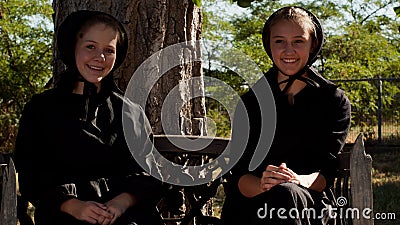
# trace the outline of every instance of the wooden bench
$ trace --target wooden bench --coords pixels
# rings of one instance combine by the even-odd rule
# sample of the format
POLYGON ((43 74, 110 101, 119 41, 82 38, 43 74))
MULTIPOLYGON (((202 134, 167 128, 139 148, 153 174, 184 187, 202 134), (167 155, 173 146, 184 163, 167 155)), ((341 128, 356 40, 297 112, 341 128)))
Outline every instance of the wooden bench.
MULTIPOLYGON (((221 177, 204 184, 191 186, 179 185, 170 185, 171 188, 165 192, 165 196, 162 200, 160 210, 163 220, 166 225, 179 224, 179 225, 200 224, 220 224, 220 219, 212 215, 212 199, 216 194, 218 188, 222 183, 223 179, 221 177), (181 205, 177 204, 181 199, 181 205), (209 213, 202 213, 206 211, 209 213)), ((154 146, 163 156, 174 163, 181 165, 194 166, 203 165, 213 160, 223 152, 229 143, 229 139, 225 138, 216 138, 204 136, 178 135, 154 135, 154 146), (183 146, 201 150, 195 151, 186 151, 183 146), (195 140, 197 144, 191 143, 187 140, 195 140), (201 148, 198 146, 206 146, 201 148), (188 143, 182 145, 182 143, 188 143)), ((211 173, 207 173, 207 177, 211 179, 211 173)), ((190 174, 196 179, 196 174, 190 174)))
MULTIPOLYGON (((339 164, 336 178, 334 184, 334 193, 338 201, 338 207, 334 212, 336 212, 338 224, 349 225, 374 225, 374 220, 363 216, 363 210, 367 211, 367 216, 373 217, 373 202, 372 179, 372 160, 371 156, 366 154, 363 139, 363 134, 360 133, 353 144, 342 149, 339 155, 339 164)), ((193 210, 187 212, 184 216, 183 224, 189 224, 187 218, 193 219, 197 217, 199 222, 194 224, 221 224, 221 221, 216 217, 205 215, 199 213, 199 206, 197 206, 195 215, 193 215, 193 210)), ((173 152, 178 152, 184 150, 177 149, 166 142, 166 136, 158 136, 156 139, 156 145, 160 151, 173 152)), ((222 152, 230 139, 218 139, 212 148, 217 149, 205 149, 204 153, 217 152, 222 152)), ((177 218, 173 219, 165 218, 169 225, 172 221, 183 222, 177 218)), ((204 205, 207 198, 203 198, 202 204, 204 205)), ((216 190, 215 187, 211 190, 216 190)), ((182 189, 188 189, 186 187, 182 189)))
POLYGON ((0 225, 13 225, 17 224, 17 194, 16 177, 16 173, 13 161, 8 155, 0 155, 0 167, 1 165, 0 173, 1 177, 0 181, 1 193, 0 200, 1 198, 0 211, 0 225))
MULTIPOLYGON (((338 210, 342 210, 344 213, 348 212, 348 216, 342 213, 342 218, 336 218, 346 225, 352 224, 355 225, 374 225, 374 220, 362 216, 363 210, 373 210, 372 173, 371 175, 372 165, 372 160, 371 156, 366 154, 363 141, 363 136, 360 132, 353 145, 348 148, 344 148, 339 155, 340 163, 334 187, 334 195, 340 200, 338 210), (358 210, 359 214, 358 219, 356 214, 350 214, 357 212, 354 210, 358 210)), ((1 193, 0 224, 9 225, 15 225, 17 221, 17 212, 16 208, 17 200, 15 168, 11 158, 7 162, 1 161, 1 174, 2 186, 1 193)), ((203 200, 197 202, 196 208, 185 211, 185 215, 183 220, 179 218, 165 218, 165 224, 219 224, 222 222, 216 217, 204 215, 200 212, 200 208, 207 202, 203 200)), ((32 224, 30 220, 25 220, 27 215, 24 211, 18 214, 18 219, 21 225, 28 225, 32 224)), ((191 198, 195 195, 200 196, 196 193, 196 188, 184 187, 191 198)), ((226 145, 229 139, 221 139, 217 145, 213 148, 221 148, 226 145)), ((157 145, 166 147, 164 142, 165 137, 159 137, 157 145)), ((18 204, 23 204, 23 209, 25 206, 26 201, 18 201, 18 204)), ((372 211, 367 215, 373 217, 372 211)), ((215 187, 218 182, 215 182, 213 191, 215 187)), ((212 196, 216 192, 211 192, 212 196)))

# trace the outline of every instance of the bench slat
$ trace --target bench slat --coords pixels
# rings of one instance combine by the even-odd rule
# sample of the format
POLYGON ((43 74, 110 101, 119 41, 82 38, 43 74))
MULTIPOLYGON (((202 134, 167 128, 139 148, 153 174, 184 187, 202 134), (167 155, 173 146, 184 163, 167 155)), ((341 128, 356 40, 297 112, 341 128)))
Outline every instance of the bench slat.
POLYGON ((350 165, 351 189, 352 203, 352 208, 358 209, 360 212, 359 220, 358 218, 353 219, 353 225, 373 225, 374 222, 372 218, 373 216, 372 210, 368 215, 371 216, 371 219, 366 218, 363 214, 363 210, 373 209, 373 197, 371 172, 372 170, 372 160, 371 156, 366 154, 365 151, 362 134, 359 134, 351 152, 350 165))
POLYGON ((0 208, 0 224, 17 224, 17 209, 16 211, 17 204, 16 181, 16 173, 13 161, 14 160, 10 159, 8 166, 2 169, 2 196, 0 208))

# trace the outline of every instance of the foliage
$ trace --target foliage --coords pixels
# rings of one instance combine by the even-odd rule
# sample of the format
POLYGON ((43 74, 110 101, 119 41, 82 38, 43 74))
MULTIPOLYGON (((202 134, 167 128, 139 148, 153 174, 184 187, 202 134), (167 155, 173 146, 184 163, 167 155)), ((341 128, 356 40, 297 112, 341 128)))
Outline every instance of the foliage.
POLYGON ((13 150, 13 143, 17 128, 19 118, 24 105, 31 97, 35 93, 41 91, 51 75, 52 39, 53 33, 49 25, 51 21, 52 11, 50 2, 46 0, 9 0, 0 2, 0 102, 1 116, 0 123, 0 152, 9 152, 13 150))
POLYGON ((211 96, 215 98, 206 98, 207 113, 207 117, 212 120, 213 124, 208 124, 207 129, 209 130, 209 134, 214 134, 218 137, 230 137, 231 133, 231 120, 235 108, 235 104, 237 101, 239 96, 246 92, 248 89, 244 79, 237 74, 231 70, 227 69, 226 71, 222 72, 218 70, 210 70, 204 69, 204 75, 208 77, 212 77, 224 82, 227 86, 232 88, 234 92, 230 92, 224 89, 226 87, 218 84, 214 85, 207 85, 205 88, 206 96, 211 96))
MULTIPOLYGON (((400 56, 398 47, 399 34, 395 28, 399 23, 393 20, 386 15, 378 15, 366 14, 361 11, 354 10, 351 12, 353 20, 347 22, 347 25, 342 28, 342 33, 329 35, 323 54, 324 60, 324 76, 331 79, 355 79, 400 77, 400 56)), ((347 92, 352 103, 353 123, 363 126, 366 132, 378 123, 376 118, 378 107, 378 95, 379 81, 375 80, 369 82, 355 83, 349 83, 341 87, 347 92)), ((393 107, 399 100, 399 90, 395 82, 391 84, 385 81, 383 92, 387 93, 382 103, 387 111, 383 112, 391 118, 399 114, 400 107, 393 107)))
MULTIPOLYGON (((228 138, 231 137, 231 121, 228 116, 226 111, 217 107, 209 107, 207 111, 207 135, 212 136, 228 138)), ((207 98, 208 103, 213 101, 214 100, 208 99, 207 98)), ((214 102, 211 104, 219 104, 218 102, 214 102)))
POLYGON ((231 3, 235 3, 236 2, 238 6, 246 8, 246 7, 250 7, 252 2, 256 1, 254 0, 231 0, 231 3))
MULTIPOLYGON (((207 40, 220 45, 225 45, 232 37, 234 31, 234 27, 232 26, 231 22, 227 20, 223 16, 227 14, 227 9, 219 6, 220 2, 214 0, 210 0, 203 3, 203 18, 202 29, 203 27, 202 34, 203 40, 207 40)), ((212 45, 207 45, 211 43, 205 43, 204 47, 205 47, 207 57, 212 58, 211 55, 215 53, 218 46, 212 45)))
MULTIPOLYGON (((228 13, 225 7, 219 7, 220 1, 209 0, 211 1, 203 1, 203 30, 202 34, 203 38, 203 75, 207 78, 214 78, 224 82, 234 89, 236 92, 240 92, 242 88, 243 80, 231 70, 225 66, 218 63, 224 56, 224 50, 232 47, 229 41, 232 37, 233 31, 234 33, 232 23, 221 16, 228 13)), ((232 97, 228 95, 222 96, 216 96, 215 95, 206 99, 207 115, 208 119, 207 128, 209 135, 215 135, 219 137, 230 137, 231 132, 230 119, 225 103, 228 103, 232 97)), ((212 95, 215 93, 225 93, 219 85, 211 85, 206 82, 205 88, 206 96, 212 95)))
POLYGON ((195 5, 199 7, 201 6, 202 2, 201 0, 192 0, 195 5))

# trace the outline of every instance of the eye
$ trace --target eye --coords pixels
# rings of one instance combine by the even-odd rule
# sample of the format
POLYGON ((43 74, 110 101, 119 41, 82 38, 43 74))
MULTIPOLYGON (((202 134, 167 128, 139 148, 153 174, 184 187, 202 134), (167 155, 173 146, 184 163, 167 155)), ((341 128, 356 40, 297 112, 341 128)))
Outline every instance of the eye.
POLYGON ((108 54, 115 54, 115 50, 110 48, 109 48, 104 51, 108 54))
POLYGON ((301 39, 298 39, 297 41, 296 39, 294 43, 304 43, 305 41, 301 39))
POLYGON ((96 46, 89 44, 91 45, 87 45, 86 48, 89 49, 94 49, 95 47, 96 46))

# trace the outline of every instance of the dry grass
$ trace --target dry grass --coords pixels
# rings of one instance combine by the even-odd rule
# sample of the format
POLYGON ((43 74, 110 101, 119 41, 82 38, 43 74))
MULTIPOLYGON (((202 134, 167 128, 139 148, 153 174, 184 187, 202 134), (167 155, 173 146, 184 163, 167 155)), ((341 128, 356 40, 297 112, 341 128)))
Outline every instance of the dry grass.
POLYGON ((397 150, 393 151, 386 149, 377 150, 371 154, 373 158, 373 169, 372 173, 373 179, 374 205, 374 213, 395 213, 397 219, 393 220, 375 220, 375 225, 396 225, 400 224, 400 151, 397 150))

